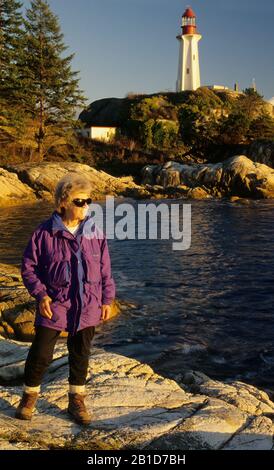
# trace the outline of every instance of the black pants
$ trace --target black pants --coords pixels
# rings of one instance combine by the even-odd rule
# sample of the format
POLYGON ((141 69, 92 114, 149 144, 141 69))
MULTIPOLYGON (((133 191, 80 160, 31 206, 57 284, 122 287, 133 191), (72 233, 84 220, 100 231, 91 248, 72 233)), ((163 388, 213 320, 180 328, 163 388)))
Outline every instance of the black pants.
MULTIPOLYGON (((52 359, 55 345, 61 332, 56 330, 41 326, 37 326, 35 330, 36 333, 28 354, 25 364, 25 368, 24 372, 26 385, 32 387, 40 385, 44 374, 52 359)), ((69 376, 68 380, 70 385, 85 385, 88 367, 91 342, 95 332, 95 327, 92 326, 79 331, 73 336, 69 334, 67 338, 68 355, 69 363, 69 376)))

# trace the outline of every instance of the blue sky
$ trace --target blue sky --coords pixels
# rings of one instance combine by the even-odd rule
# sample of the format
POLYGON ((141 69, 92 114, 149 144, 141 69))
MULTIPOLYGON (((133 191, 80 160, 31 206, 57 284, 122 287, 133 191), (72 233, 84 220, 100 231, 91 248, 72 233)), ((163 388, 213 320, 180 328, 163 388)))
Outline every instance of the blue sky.
MULTIPOLYGON (((232 87, 237 81, 241 89, 251 86, 254 77, 258 90, 268 99, 274 96, 274 0, 194 0, 190 1, 174 0, 49 0, 50 7, 59 18, 65 42, 69 47, 68 52, 74 52, 73 68, 80 71, 80 84, 90 102, 105 97, 123 97, 129 92, 140 92, 149 93, 169 90, 174 92, 177 75, 178 47, 176 36, 180 30, 181 15, 189 4, 196 13, 199 32, 203 35, 200 46, 201 85, 220 84, 232 87)), ((24 5, 30 5, 29 1, 25 0, 24 5)))

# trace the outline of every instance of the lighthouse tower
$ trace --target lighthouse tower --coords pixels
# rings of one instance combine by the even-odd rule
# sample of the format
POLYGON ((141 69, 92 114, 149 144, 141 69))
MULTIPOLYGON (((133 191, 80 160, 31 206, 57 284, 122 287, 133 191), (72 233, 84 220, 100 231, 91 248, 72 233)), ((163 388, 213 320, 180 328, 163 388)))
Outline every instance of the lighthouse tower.
POLYGON ((199 54, 198 44, 202 36, 197 32, 196 21, 196 16, 191 7, 187 8, 182 17, 182 34, 177 36, 180 44, 179 49, 179 57, 178 76, 176 84, 176 91, 178 92, 186 90, 195 90, 200 87, 200 77, 199 54))

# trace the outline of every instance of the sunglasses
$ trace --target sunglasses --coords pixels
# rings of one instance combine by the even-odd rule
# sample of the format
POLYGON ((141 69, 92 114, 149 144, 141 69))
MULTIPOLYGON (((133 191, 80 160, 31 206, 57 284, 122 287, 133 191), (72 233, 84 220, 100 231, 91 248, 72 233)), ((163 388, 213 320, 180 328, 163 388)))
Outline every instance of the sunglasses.
POLYGON ((75 198, 77 199, 73 199, 72 202, 75 206, 80 207, 85 207, 83 206, 87 203, 89 206, 92 202, 92 199, 91 198, 83 199, 75 198))

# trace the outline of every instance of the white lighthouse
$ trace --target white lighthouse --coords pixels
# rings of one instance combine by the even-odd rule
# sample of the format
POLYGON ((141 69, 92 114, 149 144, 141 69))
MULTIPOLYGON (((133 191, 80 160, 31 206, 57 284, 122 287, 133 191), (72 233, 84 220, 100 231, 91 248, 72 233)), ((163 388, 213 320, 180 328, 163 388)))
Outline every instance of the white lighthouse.
POLYGON ((180 43, 179 48, 179 57, 178 76, 176 86, 176 91, 178 92, 186 90, 195 90, 200 87, 200 77, 199 54, 198 44, 202 36, 197 32, 196 21, 196 16, 191 8, 187 8, 182 17, 182 34, 177 36, 180 43))

